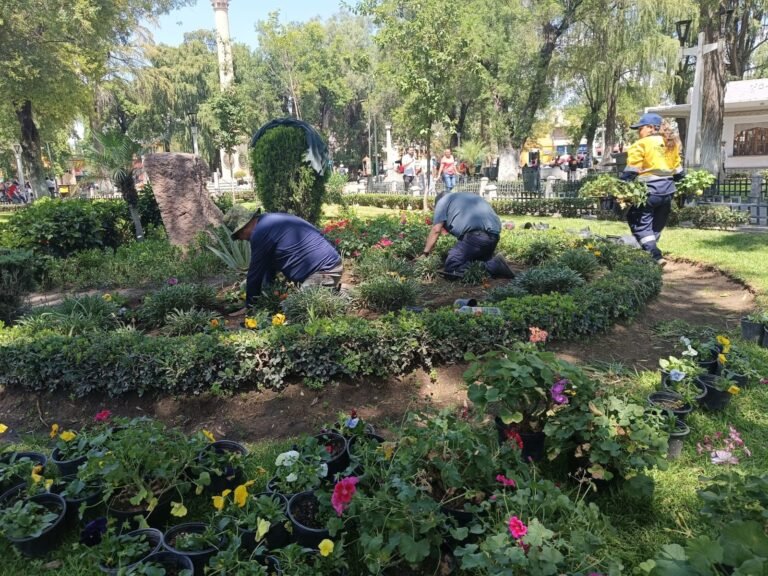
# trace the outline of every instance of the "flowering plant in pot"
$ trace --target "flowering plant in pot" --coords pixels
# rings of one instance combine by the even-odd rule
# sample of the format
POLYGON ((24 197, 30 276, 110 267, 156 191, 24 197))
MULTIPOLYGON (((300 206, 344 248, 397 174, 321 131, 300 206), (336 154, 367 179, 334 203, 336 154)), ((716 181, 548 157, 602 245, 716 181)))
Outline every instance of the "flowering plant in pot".
POLYGON ((291 544, 274 553, 284 574, 294 576, 316 576, 320 575, 339 576, 346 573, 347 562, 345 558, 345 547, 342 539, 333 539, 328 538, 321 541, 316 545, 310 548, 303 547, 298 544, 291 544))
POLYGON ((163 546, 166 550, 175 554, 188 557, 192 561, 196 573, 202 573, 209 559, 217 553, 219 549, 226 545, 226 538, 215 525, 198 522, 190 522, 177 525, 168 529, 163 536, 163 546))
POLYGON ((286 515, 287 509, 287 500, 285 496, 279 493, 271 493, 249 494, 247 489, 254 483, 251 481, 237 487, 234 491, 226 490, 219 495, 212 498, 213 506, 221 517, 219 526, 223 528, 234 527, 239 534, 244 547, 251 551, 260 545, 264 545, 271 550, 287 544, 289 536, 286 526, 288 520, 286 515))
POLYGON ((110 514, 126 520, 139 516, 150 519, 150 523, 159 523, 172 511, 175 516, 182 517, 187 513, 181 502, 174 502, 174 498, 181 500, 181 495, 189 489, 190 485, 186 478, 186 470, 194 461, 196 454, 194 448, 180 431, 166 428, 161 422, 147 418, 136 418, 131 420, 121 420, 119 428, 114 430, 105 446, 106 451, 97 459, 92 457, 79 469, 78 476, 87 483, 100 481, 104 488, 104 499, 110 514))
POLYGON ((525 451, 525 433, 543 433, 548 420, 559 413, 573 410, 591 398, 595 386, 579 368, 557 358, 553 353, 540 350, 532 343, 517 343, 511 348, 502 348, 479 357, 469 354, 464 358, 473 362, 463 376, 468 389, 468 397, 480 411, 486 411, 496 416, 504 434, 513 436, 525 451))
POLYGON ((730 401, 732 396, 740 393, 741 389, 736 383, 731 374, 727 371, 717 375, 707 374, 699 376, 696 381, 699 386, 706 391, 705 395, 699 399, 701 405, 711 410, 723 410, 730 401))
POLYGON ((244 482, 243 461, 248 455, 248 449, 240 443, 229 440, 216 440, 214 436, 210 431, 203 429, 195 434, 190 440, 198 451, 197 459, 191 471, 196 485, 210 488, 215 492, 220 492, 226 489, 231 489, 244 482))
POLYGON ((87 524, 81 536, 81 542, 90 547, 89 554, 98 562, 99 568, 104 573, 116 575, 119 571, 128 569, 162 548, 162 533, 158 530, 149 528, 136 530, 125 533, 120 533, 108 524, 107 519, 102 517, 87 524))
POLYGON ((315 489, 328 476, 327 451, 314 439, 308 439, 301 452, 297 450, 290 450, 277 455, 275 462, 275 475, 268 484, 268 491, 279 492, 287 496, 300 492, 315 489))
POLYGON ((186 556, 167 551, 159 551, 144 559, 132 567, 126 572, 126 576, 193 576, 196 572, 193 562, 186 556))
POLYGON ((97 435, 96 442, 92 441, 91 435, 86 431, 76 432, 72 430, 60 430, 59 424, 53 424, 49 434, 54 443, 54 448, 51 455, 51 460, 63 475, 70 475, 76 473, 78 468, 96 448, 106 440, 108 434, 97 435))
POLYGON ((262 556, 266 551, 262 546, 253 551, 249 551, 242 545, 240 537, 232 535, 226 547, 220 549, 217 554, 210 558, 205 569, 206 576, 274 576, 281 573, 278 560, 271 556, 262 556))
POLYGON ((678 357, 670 355, 668 358, 660 358, 659 365, 662 371, 661 385, 666 386, 670 386, 670 378, 673 384, 678 383, 685 379, 689 381, 694 380, 696 376, 705 372, 691 356, 684 356, 678 357))
POLYGON ((740 387, 747 386, 750 381, 755 381, 759 379, 760 373, 754 366, 754 363, 748 355, 741 351, 736 350, 725 357, 725 362, 722 370, 729 374, 730 378, 740 387))
POLYGON ((19 484, 24 483, 32 479, 32 474, 40 474, 48 459, 42 454, 31 452, 18 452, 10 450, 0 453, 0 494, 1 494, 19 484))
POLYGON ((5 537, 15 540, 32 539, 37 538, 60 522, 64 515, 65 505, 62 498, 44 499, 34 497, 22 500, 18 500, 11 506, 0 511, 0 531, 5 537))

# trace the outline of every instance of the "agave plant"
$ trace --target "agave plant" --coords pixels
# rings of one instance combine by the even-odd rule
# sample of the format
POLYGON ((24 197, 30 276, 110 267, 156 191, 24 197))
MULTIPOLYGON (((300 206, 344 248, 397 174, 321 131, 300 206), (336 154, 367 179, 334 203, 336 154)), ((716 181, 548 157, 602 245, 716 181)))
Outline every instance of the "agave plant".
POLYGON ((213 230, 210 234, 211 239, 215 242, 211 244, 207 244, 207 248, 221 260, 228 267, 235 270, 247 273, 251 258, 251 249, 249 241, 235 240, 231 238, 232 231, 226 226, 222 225, 213 230))

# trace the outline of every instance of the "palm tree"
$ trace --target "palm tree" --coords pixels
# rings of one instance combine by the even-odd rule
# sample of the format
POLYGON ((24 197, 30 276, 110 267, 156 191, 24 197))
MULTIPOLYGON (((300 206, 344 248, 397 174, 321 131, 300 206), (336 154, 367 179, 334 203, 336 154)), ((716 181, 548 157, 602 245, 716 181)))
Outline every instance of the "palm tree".
POLYGON ((140 155, 142 149, 141 145, 119 130, 111 130, 101 133, 94 133, 93 138, 94 142, 86 148, 85 153, 88 164, 105 179, 111 180, 120 192, 129 208, 130 215, 134 225, 137 241, 141 241, 145 238, 138 208, 138 194, 136 185, 137 171, 134 166, 135 158, 140 155))

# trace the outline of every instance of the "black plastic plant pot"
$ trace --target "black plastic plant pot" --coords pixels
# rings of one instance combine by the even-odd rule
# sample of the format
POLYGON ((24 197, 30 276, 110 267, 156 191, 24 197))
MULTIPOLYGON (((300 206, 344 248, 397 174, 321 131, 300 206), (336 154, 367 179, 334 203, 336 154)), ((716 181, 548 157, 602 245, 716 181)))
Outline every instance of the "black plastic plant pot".
POLYGON ((768 348, 768 326, 764 326, 761 340, 759 341, 759 345, 763 347, 764 348, 768 348))
POLYGON ((736 385, 743 388, 747 386, 749 382, 748 376, 743 374, 737 374, 732 372, 728 372, 729 378, 734 381, 736 385))
POLYGON ((293 527, 293 531, 294 541, 301 546, 308 548, 316 549, 322 540, 330 538, 329 531, 324 528, 315 528, 304 524, 304 519, 316 513, 319 507, 317 498, 312 491, 297 493, 289 500, 288 507, 288 517, 293 527))
POLYGON ((748 341, 755 342, 759 344, 763 336, 763 327, 762 323, 754 322, 751 321, 746 318, 741 318, 741 334, 743 339, 748 341))
POLYGON ((26 498, 26 491, 27 485, 25 481, 10 488, 1 494, 0 495, 0 510, 13 505, 16 500, 26 498))
POLYGON ((137 568, 143 565, 158 564, 164 568, 166 574, 180 574, 182 570, 187 570, 194 575, 203 575, 202 571, 198 572, 190 558, 170 551, 160 551, 152 554, 133 567, 137 568))
POLYGON ((661 370, 661 378, 660 382, 662 387, 666 389, 669 385, 669 371, 663 370, 661 370))
POLYGON ((137 517, 144 518, 148 525, 153 528, 165 528, 170 518, 171 504, 171 494, 164 494, 159 497, 158 502, 152 511, 149 511, 146 506, 135 509, 127 510, 118 508, 113 504, 107 506, 107 515, 116 519, 118 527, 123 527, 127 521, 129 530, 134 530, 138 528, 140 523, 137 517))
POLYGON ((330 456, 326 463, 328 467, 328 472, 325 479, 332 479, 336 474, 346 470, 350 462, 347 440, 344 436, 336 432, 328 431, 314 436, 320 444, 325 446, 330 456))
MULTIPOLYGON (((0 463, 5 464, 9 464, 12 460, 16 462, 23 459, 27 459, 44 467, 47 462, 47 458, 44 454, 35 452, 10 452, 0 455, 0 463)), ((25 478, 15 478, 8 478, 1 482, 0 483, 0 494, 22 482, 28 480, 25 478)))
POLYGON ((672 390, 660 390, 652 393, 648 395, 647 400, 648 405, 657 408, 664 410, 674 415, 677 419, 684 420, 693 409, 691 404, 683 401, 683 396, 672 390), (682 401, 682 405, 679 405, 682 401), (678 407, 672 407, 678 405, 678 407))
POLYGON ((111 576, 115 576, 126 573, 130 569, 138 565, 152 555, 162 551, 163 539, 162 531, 152 528, 140 529, 129 532, 125 536, 144 536, 151 547, 150 550, 144 557, 135 559, 125 566, 112 567, 108 567, 100 563, 98 566, 100 571, 111 576))
POLYGON ((58 515, 54 523, 42 532, 39 536, 30 538, 13 538, 8 535, 7 539, 24 555, 30 557, 44 557, 60 545, 66 532, 65 518, 67 510, 66 503, 62 497, 56 494, 46 493, 30 497, 29 500, 45 507, 58 515))
MULTIPOLYGON (((67 504, 67 516, 66 521, 70 526, 76 523, 79 517, 81 507, 95 511, 99 504, 103 499, 103 489, 99 486, 86 487, 85 493, 82 497, 72 498, 63 495, 67 504)), ((76 479, 76 475, 69 475, 58 480, 52 487, 51 491, 61 495, 68 484, 76 479)))
POLYGON ((190 559, 194 567, 194 573, 202 575, 209 560, 212 556, 218 552, 218 548, 213 546, 200 551, 186 551, 176 548, 174 544, 176 539, 179 535, 191 533, 203 534, 208 528, 208 525, 200 522, 191 522, 182 524, 169 528, 163 536, 163 545, 164 549, 176 555, 184 556, 190 559))
POLYGON ((683 420, 677 419, 675 425, 673 432, 670 433, 667 456, 668 460, 676 460, 681 455, 685 439, 690 435, 690 428, 683 420))
POLYGON ((538 432, 520 432, 520 435, 523 445, 521 452, 521 458, 524 463, 532 462, 539 462, 543 460, 545 452, 546 435, 540 431, 538 432))
POLYGON ((280 564, 277 558, 273 556, 267 556, 263 562, 266 566, 268 570, 268 574, 271 576, 282 576, 283 574, 280 564))
POLYGON ((729 404, 732 395, 728 392, 719 390, 711 384, 712 378, 707 375, 697 377, 696 381, 698 386, 706 390, 706 394, 699 399, 700 405, 710 411, 722 411, 729 404))
MULTIPOLYGON (((285 526, 285 521, 287 521, 287 511, 288 499, 282 494, 275 492, 265 492, 256 494, 252 498, 258 498, 262 496, 269 496, 280 501, 282 505, 285 515, 283 520, 271 526, 265 537, 266 547, 270 550, 278 549, 287 546, 290 542, 290 535, 285 526)), ((256 535, 255 530, 240 529, 241 544, 249 553, 254 551, 258 544, 255 537, 256 535)))
POLYGON ((267 483, 265 487, 265 492, 271 494, 278 494, 284 496, 288 501, 296 494, 294 493, 286 492, 282 490, 278 483, 278 477, 276 476, 270 479, 267 483))
POLYGON ((60 452, 58 448, 55 448, 51 455, 51 462, 56 465, 61 476, 71 476, 76 474, 80 465, 86 462, 88 456, 82 456, 78 458, 70 460, 60 460, 60 452))
POLYGON ((707 373, 713 375, 718 373, 720 366, 717 358, 709 360, 701 360, 698 362, 698 366, 703 369, 707 371, 707 373))
MULTIPOLYGON (((228 468, 223 475, 211 475, 211 483, 208 489, 213 493, 218 494, 227 489, 233 490, 235 487, 244 483, 245 479, 244 473, 241 467, 237 466, 228 468)), ((245 457, 249 453, 246 447, 238 442, 227 440, 219 440, 210 444, 200 452, 198 459, 201 463, 205 463, 206 453, 212 450, 219 454, 230 453, 238 453, 245 457)))

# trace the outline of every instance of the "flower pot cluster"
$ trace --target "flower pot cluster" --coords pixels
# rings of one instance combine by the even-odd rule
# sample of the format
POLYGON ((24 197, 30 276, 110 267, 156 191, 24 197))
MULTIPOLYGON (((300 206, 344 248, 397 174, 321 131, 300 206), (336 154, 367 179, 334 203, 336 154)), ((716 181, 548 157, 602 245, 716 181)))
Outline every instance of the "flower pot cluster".
POLYGON ((764 347, 768 347, 768 312, 764 311, 757 311, 741 319, 741 336, 745 341, 754 342, 764 347))
POLYGON ((670 414, 670 460, 680 455, 680 444, 690 431, 685 423, 687 415, 698 407, 710 411, 722 411, 728 406, 734 396, 738 395, 742 388, 759 379, 759 374, 753 367, 750 360, 731 339, 723 335, 718 335, 698 340, 685 337, 680 338, 680 353, 660 360, 661 374, 661 389, 648 395, 648 404, 670 414))

